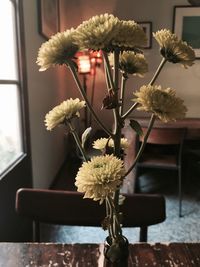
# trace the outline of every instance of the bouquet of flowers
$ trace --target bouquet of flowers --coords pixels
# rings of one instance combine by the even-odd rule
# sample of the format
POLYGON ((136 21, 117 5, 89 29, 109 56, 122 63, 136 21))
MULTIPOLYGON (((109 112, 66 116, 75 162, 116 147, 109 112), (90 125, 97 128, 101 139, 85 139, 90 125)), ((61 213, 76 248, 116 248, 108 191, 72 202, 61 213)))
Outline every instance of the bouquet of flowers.
MULTIPOLYGON (((108 230, 108 240, 110 247, 109 252, 107 256, 112 262, 119 261, 121 244, 126 241, 122 234, 123 219, 119 210, 122 198, 120 194, 120 189, 126 176, 135 166, 143 151, 147 139, 156 117, 165 122, 172 121, 184 117, 187 110, 182 100, 176 94, 175 90, 170 88, 163 88, 155 83, 158 76, 166 62, 179 63, 185 68, 192 66, 195 59, 195 55, 193 50, 187 43, 180 40, 177 36, 166 29, 160 30, 152 34, 160 46, 161 62, 149 83, 144 85, 133 93, 133 97, 128 110, 124 110, 124 101, 126 93, 126 83, 131 75, 143 77, 148 70, 148 65, 142 50, 147 40, 144 31, 136 22, 121 20, 110 14, 101 14, 93 17, 79 25, 76 29, 72 28, 54 35, 40 47, 37 60, 37 63, 40 67, 40 71, 44 71, 51 67, 58 65, 64 65, 70 70, 83 100, 70 98, 54 108, 46 115, 45 120, 46 128, 50 131, 60 124, 65 125, 73 135, 82 155, 84 161, 77 174, 75 183, 78 191, 84 193, 84 198, 90 198, 97 201, 101 204, 105 203, 106 207, 106 213, 103 227, 108 230), (105 126, 104 122, 100 120, 96 112, 93 108, 89 100, 77 73, 76 52, 85 50, 94 51, 101 51, 104 61, 106 88, 105 97, 102 101, 103 108, 113 110, 113 124, 114 126, 112 130, 105 126), (130 169, 126 170, 124 166, 123 157, 123 151, 128 145, 128 140, 122 137, 122 131, 125 121, 134 109, 141 110, 150 113, 149 125, 148 129, 143 138, 143 142, 130 169), (93 142, 93 147, 102 151, 102 155, 93 157, 88 159, 84 144, 90 132, 89 128, 84 131, 81 139, 75 127, 74 119, 80 117, 80 109, 87 108, 91 113, 101 129, 110 137, 106 138, 101 138, 93 142)), ((131 120, 131 127, 137 134, 142 135, 142 129, 139 123, 135 120, 131 120)))

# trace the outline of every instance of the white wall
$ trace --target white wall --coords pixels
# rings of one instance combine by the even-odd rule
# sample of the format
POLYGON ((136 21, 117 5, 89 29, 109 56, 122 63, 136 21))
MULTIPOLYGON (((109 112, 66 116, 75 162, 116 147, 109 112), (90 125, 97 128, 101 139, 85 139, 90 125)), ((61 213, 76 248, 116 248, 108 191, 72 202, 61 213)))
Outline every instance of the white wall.
POLYGON ((24 12, 25 34, 26 56, 27 64, 28 86, 29 107, 30 121, 30 127, 33 173, 33 183, 35 187, 47 188, 50 184, 57 173, 64 159, 66 151, 65 152, 63 129, 58 129, 58 128, 51 132, 47 131, 44 125, 44 120, 45 114, 55 106, 65 99, 65 91, 62 90, 62 80, 60 77, 62 74, 61 70, 57 68, 51 69, 44 72, 38 72, 39 68, 35 62, 37 57, 38 50, 42 43, 45 41, 43 37, 38 34, 38 24, 37 1, 33 0, 24 0, 23 3, 24 12))
MULTIPOLYGON (((107 1, 97 0, 75 0, 71 1, 65 0, 61 0, 62 4, 63 20, 62 29, 78 26, 82 21, 87 19, 94 15, 104 13, 111 13, 117 16, 121 19, 128 19, 138 21, 151 21, 152 23, 154 32, 160 29, 165 28, 172 30, 173 24, 173 9, 175 5, 188 5, 187 0, 170 0, 166 1, 160 0, 142 0, 138 1, 134 0, 128 0, 124 1, 118 0, 111 0, 107 1)), ((200 100, 200 62, 197 60, 194 66, 186 70, 182 68, 180 64, 173 65, 169 63, 166 64, 156 84, 160 84, 164 87, 171 87, 177 90, 177 95, 183 98, 188 108, 187 117, 200 117, 200 110, 199 106, 200 100)), ((128 108, 130 104, 130 99, 133 97, 132 92, 137 89, 143 84, 148 83, 157 67, 161 59, 157 42, 153 40, 152 49, 145 49, 145 54, 149 63, 149 72, 143 79, 135 78, 131 78, 128 83, 126 101, 126 108, 128 108)), ((108 125, 111 125, 112 113, 108 111, 100 111, 102 100, 105 93, 105 85, 103 81, 103 71, 98 69, 97 81, 95 95, 95 107, 99 114, 99 117, 103 119, 108 125)), ((67 84, 71 84, 71 91, 68 91, 70 96, 72 96, 77 88, 74 88, 70 76, 67 84)), ((142 115, 146 114, 138 113, 142 115)))

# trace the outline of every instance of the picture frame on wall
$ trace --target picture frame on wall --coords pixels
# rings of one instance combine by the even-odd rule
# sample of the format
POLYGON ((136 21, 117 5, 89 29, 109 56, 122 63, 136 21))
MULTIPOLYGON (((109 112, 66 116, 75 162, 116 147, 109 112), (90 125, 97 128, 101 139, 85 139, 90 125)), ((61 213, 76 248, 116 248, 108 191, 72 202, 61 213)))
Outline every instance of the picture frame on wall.
POLYGON ((152 46, 152 22, 148 21, 143 21, 141 22, 137 22, 143 29, 147 37, 147 44, 142 48, 146 49, 150 49, 152 46))
POLYGON ((173 31, 178 37, 184 41, 185 41, 194 49, 196 58, 200 58, 200 11, 200 7, 196 6, 174 6, 173 30, 173 31))
POLYGON ((60 23, 59 4, 59 0, 38 0, 38 16, 39 16, 38 20, 39 24, 38 23, 39 28, 39 32, 44 38, 48 40, 51 36, 57 33, 60 29, 60 23))

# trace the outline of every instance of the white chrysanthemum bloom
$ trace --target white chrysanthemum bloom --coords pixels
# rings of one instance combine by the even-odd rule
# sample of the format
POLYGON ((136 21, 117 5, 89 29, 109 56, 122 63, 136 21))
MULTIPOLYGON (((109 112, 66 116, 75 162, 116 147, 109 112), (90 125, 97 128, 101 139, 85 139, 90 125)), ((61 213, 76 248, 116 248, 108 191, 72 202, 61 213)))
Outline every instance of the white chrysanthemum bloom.
POLYGON ((80 101, 78 98, 74 99, 71 98, 67 100, 62 102, 61 104, 53 108, 45 117, 45 123, 47 130, 51 130, 57 126, 58 125, 64 123, 64 122, 73 118, 76 116, 80 117, 80 112, 79 114, 80 109, 84 108, 85 106, 85 101, 80 101))
POLYGON ((77 27, 76 32, 75 38, 77 43, 81 48, 82 49, 87 49, 98 50, 107 48, 110 44, 111 40, 118 30, 117 26, 119 23, 119 19, 110 14, 105 13, 107 14, 98 15, 93 17, 88 20, 83 22, 80 26, 77 27))
POLYGON ((125 173, 124 165, 122 160, 112 155, 105 155, 103 156, 98 156, 94 157, 88 162, 84 162, 82 166, 80 167, 76 177, 75 185, 77 186, 77 191, 84 193, 84 198, 91 198, 96 201, 100 200, 101 204, 107 196, 112 196, 113 194, 122 183, 123 177, 125 173))
POLYGON ((39 50, 37 59, 36 63, 40 66, 40 71, 44 71, 53 66, 57 65, 61 65, 65 63, 70 59, 74 57, 74 56, 78 50, 78 46, 74 42, 74 38, 73 38, 75 31, 72 27, 70 30, 67 30, 63 32, 60 32, 52 36, 47 42, 43 43, 39 50))
POLYGON ((146 72, 148 72, 148 64, 143 54, 131 52, 132 51, 125 51, 120 55, 119 62, 119 67, 120 69, 123 73, 136 75, 142 77, 143 77, 146 72))
POLYGON ((136 47, 144 47, 142 46, 146 45, 147 39, 146 35, 141 26, 134 21, 127 21, 121 20, 119 24, 117 25, 118 31, 117 35, 115 35, 112 41, 112 45, 122 48, 129 49, 133 49, 136 47))
MULTIPOLYGON (((113 139, 109 139, 109 140, 108 142, 108 138, 102 138, 95 140, 93 143, 93 148, 96 149, 100 150, 104 150, 106 146, 107 145, 112 148, 114 147, 114 143, 113 139)), ((120 145, 121 149, 125 149, 127 148, 129 144, 128 145, 128 140, 125 138, 121 138, 121 142, 120 145)))
POLYGON ((170 88, 162 89, 161 86, 152 86, 148 85, 146 86, 142 86, 139 91, 133 94, 137 97, 133 100, 140 104, 137 109, 141 110, 155 114, 158 118, 164 122, 173 121, 185 117, 187 110, 186 106, 183 104, 183 100, 176 96, 175 90, 174 90, 170 88))
POLYGON ((172 34, 169 30, 164 29, 159 31, 155 33, 153 33, 154 38, 155 38, 160 46, 160 50, 163 57, 170 62, 174 63, 178 63, 182 64, 186 69, 188 67, 186 66, 190 66, 194 65, 195 55, 194 51, 191 46, 181 40, 179 40, 176 34, 172 34))

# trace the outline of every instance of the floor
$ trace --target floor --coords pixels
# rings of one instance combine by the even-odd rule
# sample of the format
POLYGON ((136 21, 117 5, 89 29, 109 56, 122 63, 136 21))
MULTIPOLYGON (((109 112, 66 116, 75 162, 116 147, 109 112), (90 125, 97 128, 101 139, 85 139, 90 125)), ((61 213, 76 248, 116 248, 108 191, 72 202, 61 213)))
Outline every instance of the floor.
MULTIPOLYGON (((175 174, 165 172, 165 174, 148 172, 143 174, 140 178, 140 185, 143 191, 143 192, 158 193, 163 193, 166 199, 166 209, 167 217, 165 222, 154 226, 149 227, 148 238, 148 242, 189 242, 200 241, 200 169, 195 167, 189 178, 185 179, 183 182, 183 217, 179 218, 178 215, 178 204, 176 179, 175 174)), ((93 227, 59 226, 42 225, 42 240, 45 241, 73 243, 79 242, 80 243, 91 243, 102 242, 108 234, 100 228, 93 227)), ((74 184, 74 180, 77 170, 81 163, 81 162, 71 158, 65 165, 61 171, 58 178, 52 187, 53 189, 76 190, 74 184)), ((123 231, 124 235, 128 238, 130 242, 137 242, 139 230, 134 228, 124 228, 123 231)))

